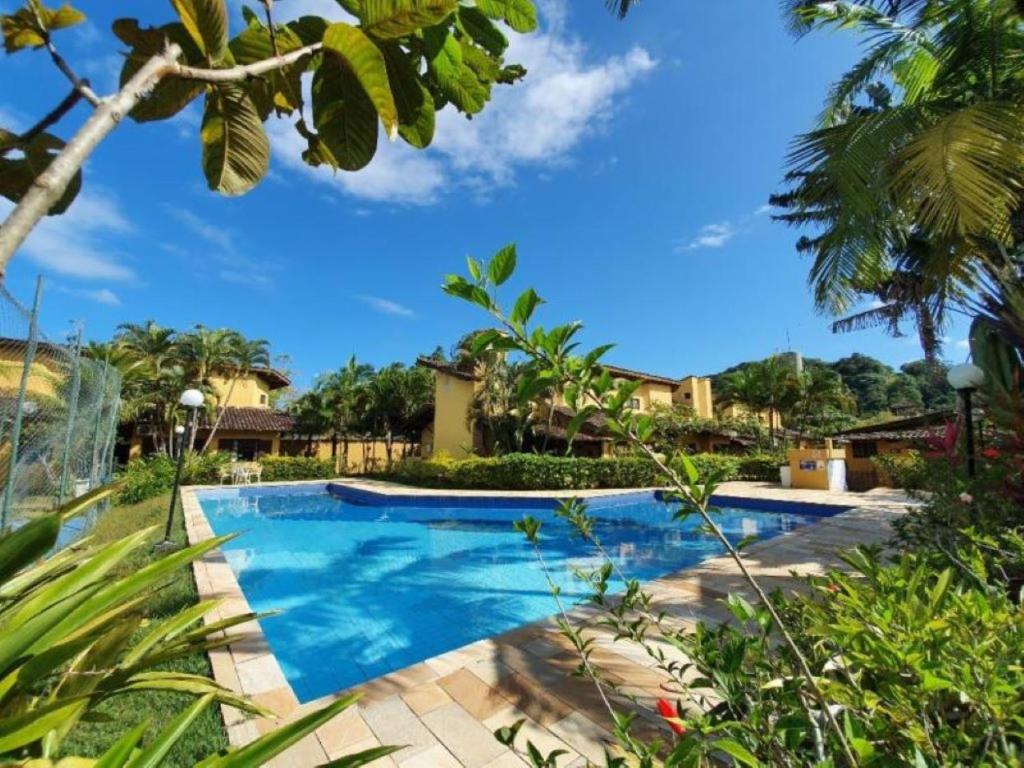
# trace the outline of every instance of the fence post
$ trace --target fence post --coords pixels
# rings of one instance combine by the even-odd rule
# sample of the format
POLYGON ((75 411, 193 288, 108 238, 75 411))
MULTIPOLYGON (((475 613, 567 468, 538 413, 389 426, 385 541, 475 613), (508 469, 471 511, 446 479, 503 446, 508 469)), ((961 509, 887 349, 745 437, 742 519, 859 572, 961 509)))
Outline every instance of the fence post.
POLYGON ((33 304, 30 317, 28 338, 10 438, 10 447, 9 468, 0 511, 0 531, 6 530, 9 520, 10 509, 13 499, 22 423, 24 405, 31 373, 31 367, 34 362, 38 338, 38 316, 43 282, 42 275, 37 278, 33 304))
POLYGON ((104 473, 103 477, 104 481, 108 480, 113 473, 114 447, 116 443, 117 430, 120 404, 120 399, 119 395, 112 398, 111 403, 111 414, 108 432, 104 444, 101 460, 101 466, 104 473))
POLYGON ((72 362, 72 381, 67 424, 61 466, 60 485, 58 491, 58 506, 62 506, 66 498, 66 492, 68 481, 70 457, 80 391, 81 379, 80 363, 81 353, 82 328, 79 327, 76 337, 72 362))
POLYGON ((98 389, 99 395, 99 401, 97 409, 94 432, 92 458, 90 473, 90 489, 95 488, 98 482, 98 476, 100 456, 100 439, 102 427, 103 405, 105 397, 106 382, 110 364, 104 361, 102 375, 98 389))

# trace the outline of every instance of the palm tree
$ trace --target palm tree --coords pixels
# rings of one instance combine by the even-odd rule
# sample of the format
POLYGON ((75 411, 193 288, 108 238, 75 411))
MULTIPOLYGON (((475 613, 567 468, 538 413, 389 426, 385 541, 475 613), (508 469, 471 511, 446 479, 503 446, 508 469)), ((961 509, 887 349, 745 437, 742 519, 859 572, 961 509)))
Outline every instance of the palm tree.
POLYGON ((788 0, 788 16, 798 33, 830 27, 852 29, 868 40, 867 54, 832 87, 819 128, 799 137, 791 156, 790 191, 772 201, 789 209, 780 219, 820 230, 797 245, 814 256, 810 277, 818 306, 839 313, 848 311, 866 285, 869 292, 893 276, 908 232, 928 243, 935 257, 928 278, 900 276, 884 293, 910 293, 914 305, 924 290, 947 285, 970 290, 976 262, 985 260, 993 247, 1014 242, 1012 220, 1021 209, 1024 180, 1024 57, 1017 55, 1024 45, 1024 34, 1017 5, 1009 0, 946 0, 942 2, 874 0, 858 3, 788 0))
MULTIPOLYGON (((208 387, 212 374, 232 369, 240 337, 238 332, 228 329, 210 329, 198 324, 193 330, 179 336, 178 341, 181 362, 191 381, 191 385, 199 388, 208 387)), ((196 437, 198 430, 192 430, 189 442, 189 451, 194 450, 196 437)), ((208 418, 217 398, 208 398, 206 407, 208 418)))
POLYGON ((330 413, 320 392, 312 390, 296 398, 289 406, 289 410, 295 422, 295 432, 306 437, 307 442, 306 455, 313 456, 313 442, 315 438, 327 432, 331 424, 330 413))
POLYGON ((738 370, 725 375, 721 380, 719 401, 724 405, 740 404, 754 414, 767 412, 770 449, 775 447, 776 417, 779 412, 789 408, 794 398, 794 391, 796 371, 790 359, 781 355, 775 355, 764 360, 747 364, 738 370))
POLYGON ((354 354, 342 368, 317 382, 316 388, 321 394, 330 415, 332 442, 331 456, 336 458, 339 437, 342 444, 342 461, 345 468, 349 466, 349 448, 352 431, 358 423, 367 384, 374 373, 373 365, 358 363, 354 354))
POLYGON ((267 368, 270 364, 269 342, 264 339, 248 340, 238 332, 231 332, 230 343, 230 358, 225 369, 231 376, 227 391, 224 397, 224 405, 218 404, 216 417, 201 451, 205 453, 211 444, 235 389, 237 382, 249 374, 254 368, 267 368))
POLYGON ((521 401, 519 389, 525 364, 508 362, 502 358, 480 368, 480 385, 475 392, 467 413, 469 424, 480 424, 484 425, 485 448, 488 453, 499 454, 522 451, 533 413, 532 403, 521 401))

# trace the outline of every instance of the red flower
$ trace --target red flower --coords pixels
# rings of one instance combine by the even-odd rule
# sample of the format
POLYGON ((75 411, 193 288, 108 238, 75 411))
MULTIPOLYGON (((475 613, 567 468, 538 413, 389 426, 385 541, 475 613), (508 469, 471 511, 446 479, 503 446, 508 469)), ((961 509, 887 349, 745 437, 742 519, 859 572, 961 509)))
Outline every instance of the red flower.
POLYGON ((837 593, 841 591, 841 587, 837 584, 833 582, 829 582, 824 588, 833 593, 837 593))
POLYGON ((988 459, 993 460, 998 459, 1001 455, 999 450, 995 448, 991 447, 985 449, 981 451, 982 456, 988 459))
POLYGON ((677 707, 665 699, 659 699, 657 703, 657 708, 660 715, 668 721, 668 725, 675 734, 680 735, 685 734, 686 730, 680 723, 676 722, 678 719, 677 707))

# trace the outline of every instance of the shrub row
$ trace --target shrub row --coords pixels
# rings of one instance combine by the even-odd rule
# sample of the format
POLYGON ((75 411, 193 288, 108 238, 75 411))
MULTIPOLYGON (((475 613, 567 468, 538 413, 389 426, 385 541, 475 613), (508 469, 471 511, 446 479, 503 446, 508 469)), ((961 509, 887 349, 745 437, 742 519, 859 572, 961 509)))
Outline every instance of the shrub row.
MULTIPOLYGON (((121 504, 134 504, 170 491, 172 487, 176 468, 176 461, 164 454, 158 454, 129 462, 119 476, 123 484, 117 495, 117 502, 121 504)), ((262 480, 266 482, 296 480, 326 479, 336 476, 333 461, 302 457, 264 456, 259 463, 263 466, 262 480)), ((219 482, 221 468, 231 462, 231 455, 226 453, 187 454, 182 473, 182 485, 205 484, 215 484, 219 482)))
MULTIPOLYGON (((664 484, 656 468, 645 457, 591 458, 562 457, 532 454, 511 454, 500 457, 456 460, 443 457, 426 460, 415 458, 403 460, 381 476, 392 481, 423 487, 488 490, 578 490, 600 488, 630 488, 655 486, 664 484)), ((744 457, 716 454, 699 454, 690 457, 703 476, 713 471, 721 472, 723 479, 778 479, 779 458, 773 455, 744 457)))

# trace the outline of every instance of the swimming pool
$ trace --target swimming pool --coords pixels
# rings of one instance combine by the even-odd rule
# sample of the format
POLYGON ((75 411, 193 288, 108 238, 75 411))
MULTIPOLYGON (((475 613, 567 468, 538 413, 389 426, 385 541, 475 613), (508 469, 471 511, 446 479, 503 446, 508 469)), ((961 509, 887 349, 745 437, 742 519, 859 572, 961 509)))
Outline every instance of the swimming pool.
MULTIPOLYGON (((554 517, 552 498, 390 496, 334 484, 197 490, 197 498, 215 534, 244 533, 222 549, 254 611, 283 610, 282 615, 262 622, 264 633, 299 701, 308 701, 550 615, 557 610, 543 575, 523 535, 513 530, 512 522, 528 514, 542 521, 543 556, 568 603, 586 593, 573 570, 598 563, 590 546, 572 537, 568 525, 554 517)), ((672 521, 670 508, 648 492, 599 497, 589 501, 599 537, 628 577, 647 581, 721 554, 722 546, 710 536, 696 531, 700 520, 672 521)), ((732 542, 752 534, 767 539, 840 509, 790 504, 768 510, 724 506, 751 502, 724 498, 718 521, 732 542)))

